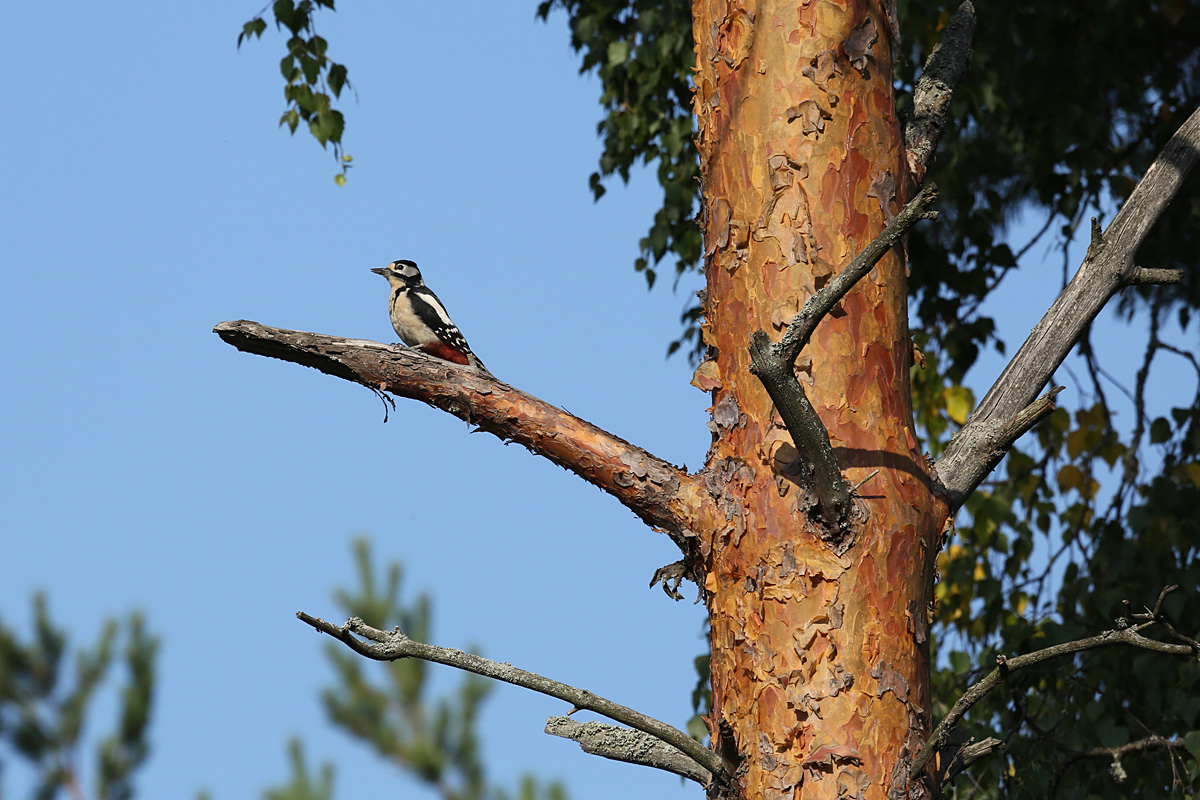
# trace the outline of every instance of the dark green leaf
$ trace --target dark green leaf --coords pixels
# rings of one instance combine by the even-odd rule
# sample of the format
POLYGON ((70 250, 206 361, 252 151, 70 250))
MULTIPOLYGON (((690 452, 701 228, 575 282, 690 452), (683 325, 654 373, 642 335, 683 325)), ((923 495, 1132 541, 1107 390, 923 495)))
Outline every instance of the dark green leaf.
POLYGON ((339 97, 342 89, 346 83, 347 73, 346 67, 340 64, 332 64, 329 69, 327 79, 329 87, 335 97, 339 97))

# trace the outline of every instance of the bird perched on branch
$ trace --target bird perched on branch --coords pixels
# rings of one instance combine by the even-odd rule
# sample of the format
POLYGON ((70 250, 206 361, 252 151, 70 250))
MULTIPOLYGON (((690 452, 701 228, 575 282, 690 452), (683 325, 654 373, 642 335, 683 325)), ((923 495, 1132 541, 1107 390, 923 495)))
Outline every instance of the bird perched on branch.
POLYGON ((390 286, 389 310, 392 326, 405 344, 441 359, 470 367, 489 376, 494 377, 473 352, 459 329, 450 318, 440 300, 425 284, 416 263, 410 260, 397 260, 384 267, 370 270, 386 278, 390 286))

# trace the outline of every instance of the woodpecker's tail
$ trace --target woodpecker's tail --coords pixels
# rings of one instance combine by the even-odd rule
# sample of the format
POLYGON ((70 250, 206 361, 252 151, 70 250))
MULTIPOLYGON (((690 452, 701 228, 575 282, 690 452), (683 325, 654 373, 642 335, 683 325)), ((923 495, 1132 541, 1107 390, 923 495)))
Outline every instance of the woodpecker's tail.
POLYGON ((491 378, 496 379, 496 376, 488 370, 481 360, 472 352, 469 355, 469 366, 478 371, 491 378))

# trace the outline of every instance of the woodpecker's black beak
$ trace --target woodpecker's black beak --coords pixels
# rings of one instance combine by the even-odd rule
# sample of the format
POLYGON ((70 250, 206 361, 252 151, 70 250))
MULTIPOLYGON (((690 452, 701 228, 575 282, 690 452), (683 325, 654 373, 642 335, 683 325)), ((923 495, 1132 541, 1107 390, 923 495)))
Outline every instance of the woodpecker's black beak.
POLYGON ((387 272, 387 268, 373 268, 369 270, 376 274, 386 277, 387 272))

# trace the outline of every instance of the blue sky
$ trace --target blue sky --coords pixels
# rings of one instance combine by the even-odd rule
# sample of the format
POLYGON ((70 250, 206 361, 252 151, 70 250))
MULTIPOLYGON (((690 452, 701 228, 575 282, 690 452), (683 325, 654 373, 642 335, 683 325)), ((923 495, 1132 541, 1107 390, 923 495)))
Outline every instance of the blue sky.
MULTIPOLYGON (((687 362, 663 357, 696 279, 648 292, 631 264, 659 197, 652 176, 642 173, 595 205, 586 184, 597 158, 598 83, 578 74, 563 16, 537 23, 531 2, 464 2, 430 15, 409 4, 350 3, 318 21, 334 58, 346 62, 360 102, 344 101, 353 169, 346 187, 334 185, 335 162, 305 134, 292 138, 274 126, 283 107, 277 36, 236 49, 236 33, 259 7, 220 0, 198 9, 177 4, 7 4, 0 18, 10 37, 6 157, 0 165, 0 245, 7 285, 0 298, 8 379, 0 400, 0 506, 3 510, 0 617, 27 632, 31 592, 46 589, 54 616, 78 641, 92 641, 104 616, 141 608, 163 641, 150 761, 137 782, 142 797, 251 797, 286 776, 285 739, 302 734, 311 758, 336 761, 338 798, 395 792, 398 774, 325 724, 316 693, 330 679, 321 638, 292 617, 297 610, 337 618, 331 591, 352 581, 351 539, 367 534, 379 561, 403 559, 408 590, 434 594, 436 644, 469 647, 612 698, 681 727, 689 717, 694 658, 701 650, 701 609, 646 588, 652 571, 676 558, 671 544, 605 495, 546 462, 414 402, 401 401, 385 425, 381 403, 365 389, 291 364, 238 353, 210 332, 216 322, 243 317, 276 326, 392 342, 384 281, 368 271, 398 257, 416 259, 484 361, 498 376, 677 463, 699 466, 708 444, 706 396, 690 386, 687 362)), ((509 785, 524 771, 566 780, 572 798, 699 796, 670 775, 599 760, 541 732, 545 717, 565 711, 564 703, 501 686, 482 717, 491 780, 509 785)), ((1057 290, 1057 266, 1008 285, 1010 353, 1057 290)), ((441 669, 437 684, 451 687, 459 677, 441 669)))

